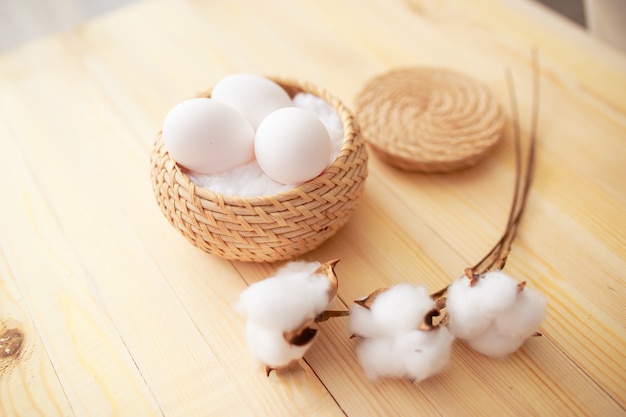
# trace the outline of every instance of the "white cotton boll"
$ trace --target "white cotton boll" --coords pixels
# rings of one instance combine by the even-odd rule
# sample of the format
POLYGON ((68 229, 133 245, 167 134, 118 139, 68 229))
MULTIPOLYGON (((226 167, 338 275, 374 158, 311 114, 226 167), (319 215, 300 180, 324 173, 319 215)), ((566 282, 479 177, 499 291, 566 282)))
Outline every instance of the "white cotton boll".
POLYGON ((463 276, 452 282, 448 288, 446 302, 446 308, 449 318, 449 329, 455 337, 463 339, 470 339, 485 331, 490 324, 491 318, 479 309, 474 287, 470 287, 470 280, 463 276))
POLYGON ((430 331, 415 330, 404 334, 396 338, 394 349, 394 354, 402 363, 405 374, 417 382, 421 381, 439 372, 449 363, 452 343, 455 337, 444 326, 430 331))
POLYGON ((394 335, 417 329, 426 314, 435 307, 435 303, 430 296, 425 286, 421 285, 413 285, 406 283, 398 284, 379 294, 371 306, 372 319, 375 327, 386 329, 388 335, 394 335))
POLYGON ((491 325, 487 330, 477 337, 469 340, 467 342, 472 349, 487 356, 496 357, 500 357, 505 356, 518 350, 524 342, 524 339, 510 337, 499 332, 495 325, 491 325))
POLYGON ((323 272, 315 273, 321 265, 319 262, 292 261, 285 264, 275 273, 274 277, 278 280, 285 280, 290 283, 293 288, 290 293, 301 300, 306 300, 305 304, 310 305, 311 310, 316 315, 324 311, 326 307, 331 300, 328 300, 330 284, 328 277, 323 272))
POLYGON ((329 132, 332 148, 330 163, 334 161, 344 141, 344 132, 341 120, 335 109, 328 103, 322 99, 310 93, 299 93, 294 96, 293 101, 293 106, 314 112, 322 122, 329 132))
POLYGON ((433 309, 435 304, 428 293, 426 287, 407 284, 398 284, 377 295, 369 309, 356 304, 352 307, 349 322, 349 330, 360 337, 374 337, 389 336, 416 329, 421 323, 426 313, 433 309))
POLYGON ((365 339, 357 348, 357 353, 362 367, 367 377, 371 379, 382 377, 395 377, 399 378, 407 376, 419 382, 441 371, 449 362, 451 351, 451 346, 454 338, 445 327, 441 327, 430 331, 413 330, 396 336, 365 339))
POLYGON ((272 195, 292 189, 295 185, 287 185, 276 182, 266 175, 261 169, 256 160, 251 161, 253 162, 226 171, 211 175, 202 174, 194 172, 189 172, 188 174, 191 180, 198 186, 209 189, 217 193, 230 196, 250 197, 259 196, 272 195))
POLYGON ((450 319, 449 326, 450 330, 455 336, 466 340, 473 349, 485 355, 497 357, 504 356, 516 351, 523 343, 525 339, 533 335, 546 314, 546 300, 541 294, 529 288, 520 289, 518 281, 499 271, 489 271, 470 288, 468 278, 462 277, 452 283, 448 289, 447 310, 450 319))
POLYGON ((329 301, 328 296, 329 282, 324 275, 312 275, 320 264, 315 262, 311 263, 298 262, 288 264, 274 276, 253 284, 243 291, 236 306, 239 310, 247 314, 249 319, 269 328, 275 328, 284 331, 295 329, 305 321, 313 318, 324 310, 329 301))
POLYGON ((439 327, 428 331, 418 330, 426 315, 435 308, 435 302, 429 294, 425 286, 404 283, 396 285, 375 295, 368 309, 357 304, 351 309, 349 327, 352 332, 365 338, 357 348, 359 360, 367 376, 371 379, 382 377, 409 377, 419 382, 440 371, 449 361, 451 347, 454 337, 446 327, 439 327))
POLYGON ((362 368, 365 374, 368 378, 373 380, 383 376, 403 377, 404 371, 401 362, 394 353, 394 347, 395 341, 393 337, 381 337, 379 338, 364 339, 357 347, 357 354, 362 368))
POLYGON ((477 280, 474 285, 470 287, 470 280, 464 276, 454 281, 448 289, 446 304, 450 320, 450 330, 457 338, 468 339, 474 338, 484 331, 495 319, 513 306, 517 300, 518 290, 518 281, 500 271, 490 271, 477 280))
POLYGON ((298 346, 292 345, 286 342, 281 331, 274 330, 270 330, 249 320, 246 326, 246 338, 249 349, 253 356, 266 365, 273 368, 277 368, 285 366, 298 359, 302 358, 312 343, 302 346, 298 346))
POLYGON ((357 336, 364 337, 372 337, 376 335, 371 329, 372 325, 371 311, 368 309, 357 304, 353 304, 350 310, 350 313, 348 319, 348 330, 353 334, 357 336))
POLYGON ((518 281, 511 277, 500 271, 489 271, 480 278, 472 288, 474 302, 476 302, 478 308, 485 312, 485 314, 491 317, 495 317, 499 314, 509 309, 516 302, 518 291, 518 281))
POLYGON ((545 319, 546 313, 547 301, 543 295, 531 288, 525 287, 518 295, 515 304, 505 313, 499 316, 495 320, 495 325, 499 333, 514 338, 518 338, 525 339, 533 335, 537 330, 540 324, 545 319))
POLYGON ((371 310, 368 309, 357 304, 354 304, 350 310, 348 325, 349 331, 356 335, 364 338, 381 337, 389 334, 389 331, 383 326, 379 325, 373 321, 371 310))
POLYGON ((533 335, 545 317, 546 311, 546 299, 539 293, 530 288, 524 288, 517 296, 516 301, 509 309, 495 318, 492 325, 484 332, 475 338, 468 340, 469 345, 475 350, 487 356, 499 357, 507 355, 516 351, 521 347, 525 340, 533 335))
POLYGON ((275 277, 295 275, 298 274, 312 275, 321 265, 321 263, 315 261, 311 262, 301 261, 292 261, 286 263, 280 268, 276 272, 274 275, 275 277))
POLYGON ((294 262, 287 265, 276 273, 276 275, 255 283, 242 292, 236 306, 239 311, 245 313, 250 320, 269 329, 284 331, 294 330, 303 323, 324 311, 328 303, 328 292, 330 283, 324 275, 312 273, 321 265, 316 262, 294 262))

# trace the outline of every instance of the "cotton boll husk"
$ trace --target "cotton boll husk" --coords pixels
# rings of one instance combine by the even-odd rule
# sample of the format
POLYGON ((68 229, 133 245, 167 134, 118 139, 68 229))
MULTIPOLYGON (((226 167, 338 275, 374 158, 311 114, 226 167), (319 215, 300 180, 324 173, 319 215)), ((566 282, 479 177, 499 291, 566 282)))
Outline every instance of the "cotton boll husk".
POLYGON ((389 376, 402 377, 404 373, 402 363, 394 353, 394 347, 395 341, 393 337, 380 337, 378 338, 365 339, 358 345, 357 350, 358 358, 366 376, 370 379, 374 380, 381 376, 389 376))
POLYGON ((293 361, 302 358, 312 343, 302 346, 298 346, 292 345, 286 342, 281 331, 267 329, 249 320, 246 326, 246 338, 248 347, 253 356, 266 365, 275 368, 286 366, 293 361))
POLYGON ((287 265, 273 276, 253 284, 241 293, 235 308, 247 315, 249 320, 267 328, 282 331, 294 330, 306 321, 313 318, 324 310, 330 300, 328 300, 329 281, 324 275, 312 273, 321 265, 316 262, 307 263, 303 262, 294 262, 287 265))
POLYGON ((446 302, 446 308, 449 318, 449 330, 455 337, 463 339, 470 339, 477 336, 486 330, 490 326, 491 318, 482 311, 478 306, 474 287, 470 287, 470 281, 467 277, 463 276, 452 282, 448 288, 446 302))
POLYGON ((520 338, 524 339, 533 335, 537 330, 540 324, 545 319, 547 301, 543 295, 531 288, 525 287, 518 295, 515 304, 507 311, 495 319, 495 325, 499 333, 515 338, 520 338))
POLYGON ((518 281, 504 273, 500 271, 489 271, 482 277, 478 279, 476 283, 471 289, 473 293, 472 299, 485 314, 491 317, 495 317, 502 312, 506 311, 516 302, 518 291, 518 281))
POLYGON ((477 337, 474 338, 467 341, 471 348, 476 351, 487 356, 496 357, 500 357, 505 356, 518 350, 524 342, 524 339, 510 337, 499 332, 495 325, 491 325, 487 330, 477 337))
POLYGON ((430 331, 415 330, 399 336, 396 339, 394 348, 395 356, 402 361, 405 374, 413 379, 417 382, 421 381, 439 372, 449 363, 451 351, 451 347, 454 337, 444 326, 430 331))
POLYGON ((431 310, 435 307, 435 303, 430 296, 425 286, 421 285, 413 285, 406 283, 398 284, 379 294, 376 298, 371 306, 371 315, 375 327, 385 329, 387 335, 395 335, 416 329, 422 321, 427 312, 431 310))

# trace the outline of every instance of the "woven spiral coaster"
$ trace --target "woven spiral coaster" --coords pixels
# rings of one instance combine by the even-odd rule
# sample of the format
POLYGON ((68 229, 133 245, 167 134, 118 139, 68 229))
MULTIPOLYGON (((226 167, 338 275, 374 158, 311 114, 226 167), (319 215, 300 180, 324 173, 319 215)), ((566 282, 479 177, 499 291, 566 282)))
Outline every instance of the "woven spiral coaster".
POLYGON ((429 173, 448 172, 468 167, 477 163, 498 141, 502 134, 505 120, 501 107, 487 87, 477 81, 452 71, 435 68, 416 67, 396 70, 380 75, 368 81, 356 98, 355 111, 365 139, 381 159, 401 169, 429 173))

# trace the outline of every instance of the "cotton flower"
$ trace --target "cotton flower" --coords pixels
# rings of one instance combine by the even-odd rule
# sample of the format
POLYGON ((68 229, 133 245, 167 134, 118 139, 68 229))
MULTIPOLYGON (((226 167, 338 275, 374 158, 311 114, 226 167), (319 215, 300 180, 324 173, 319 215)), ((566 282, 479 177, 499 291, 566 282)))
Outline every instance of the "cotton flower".
POLYGON ((316 262, 292 262, 287 264, 273 276, 251 285, 241 293, 235 308, 247 316, 246 337, 249 350, 256 358, 266 365, 268 373, 273 369, 284 367, 301 358, 312 344, 318 330, 314 327, 316 317, 322 313, 337 293, 337 280, 333 269, 338 260, 334 260, 323 264, 316 262))
POLYGON ((412 285, 407 283, 403 283, 375 293, 369 297, 375 297, 370 306, 365 308, 366 301, 361 299, 361 304, 355 302, 350 315, 350 323, 351 331, 362 337, 390 336, 403 333, 417 328, 427 313, 435 307, 435 303, 430 297, 427 289, 423 286, 412 285))
POLYGON ((499 271, 494 271, 488 273, 473 283, 470 279, 464 276, 456 280, 449 286, 448 291, 446 305, 448 313, 451 319, 450 324, 450 331, 457 337, 464 339, 470 339, 485 331, 493 319, 499 314, 507 310, 514 304, 517 294, 518 281, 499 271))
POLYGON ((366 298, 357 301, 351 310, 349 325, 350 331, 363 339, 357 348, 357 355, 366 375, 371 379, 382 377, 408 377, 416 381, 420 381, 442 370, 449 361, 451 346, 454 338, 445 326, 432 326, 432 317, 439 314, 434 302, 425 287, 408 284, 398 284, 388 289, 376 291, 366 298))
POLYGON ((495 326, 491 325, 483 332, 479 335, 467 341, 467 342, 472 349, 487 356, 494 357, 500 357, 505 356, 518 350, 524 342, 524 339, 507 337, 498 332, 495 326))
POLYGON ((489 271, 474 282, 465 276, 454 281, 448 289, 446 304, 450 330, 456 337, 466 340, 473 349, 488 356, 503 356, 515 352, 527 338, 535 334, 546 313, 546 300, 539 292, 525 287, 525 283, 519 283, 514 279, 500 271, 489 271))
POLYGON ((506 313, 498 316, 495 320, 495 325, 499 333, 516 338, 526 338, 534 334, 545 317, 546 313, 546 300, 537 290, 523 286, 520 291, 514 304, 506 313))
POLYGON ((319 262, 291 262, 278 270, 274 276, 265 279, 251 285, 241 293, 236 308, 247 315, 249 320, 267 328, 281 330, 290 330, 296 328, 308 319, 314 318, 318 314, 323 312, 329 301, 329 295, 330 283, 326 276, 315 271, 321 266, 319 262))
POLYGON ((439 372, 448 364, 450 357, 450 348, 454 338, 444 326, 430 331, 414 330, 391 337, 383 337, 369 338, 362 341, 357 348, 358 356, 366 375, 371 379, 375 379, 379 377, 408 377, 417 382, 421 381, 439 372))

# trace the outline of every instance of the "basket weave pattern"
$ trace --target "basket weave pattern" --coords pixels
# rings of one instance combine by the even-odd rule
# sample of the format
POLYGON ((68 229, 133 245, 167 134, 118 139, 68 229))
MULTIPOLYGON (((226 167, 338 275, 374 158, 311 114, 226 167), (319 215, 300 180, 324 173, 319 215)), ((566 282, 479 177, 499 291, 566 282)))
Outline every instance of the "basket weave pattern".
POLYGON ((458 73, 438 68, 417 67, 394 70, 374 78, 367 83, 356 98, 355 109, 364 136, 374 151, 384 160, 402 169, 425 172, 446 172, 468 167, 478 162, 498 141, 501 136, 505 121, 501 107, 488 88, 477 81, 458 73))
MULTIPOLYGON (((157 136, 151 155, 151 177, 153 190, 159 206, 169 222, 185 236, 191 243, 207 252, 226 259, 259 262, 268 262, 291 259, 314 249, 338 231, 348 220, 353 211, 362 192, 367 173, 367 152, 352 115, 344 105, 326 91, 315 86, 286 80, 274 79, 292 97, 299 92, 311 93, 323 99, 336 110, 342 121, 344 132, 344 142, 334 163, 319 176, 291 190, 269 196, 243 197, 222 195, 196 185, 170 156, 165 148, 160 132, 157 136)), ((210 98, 210 91, 200 96, 210 98)))

